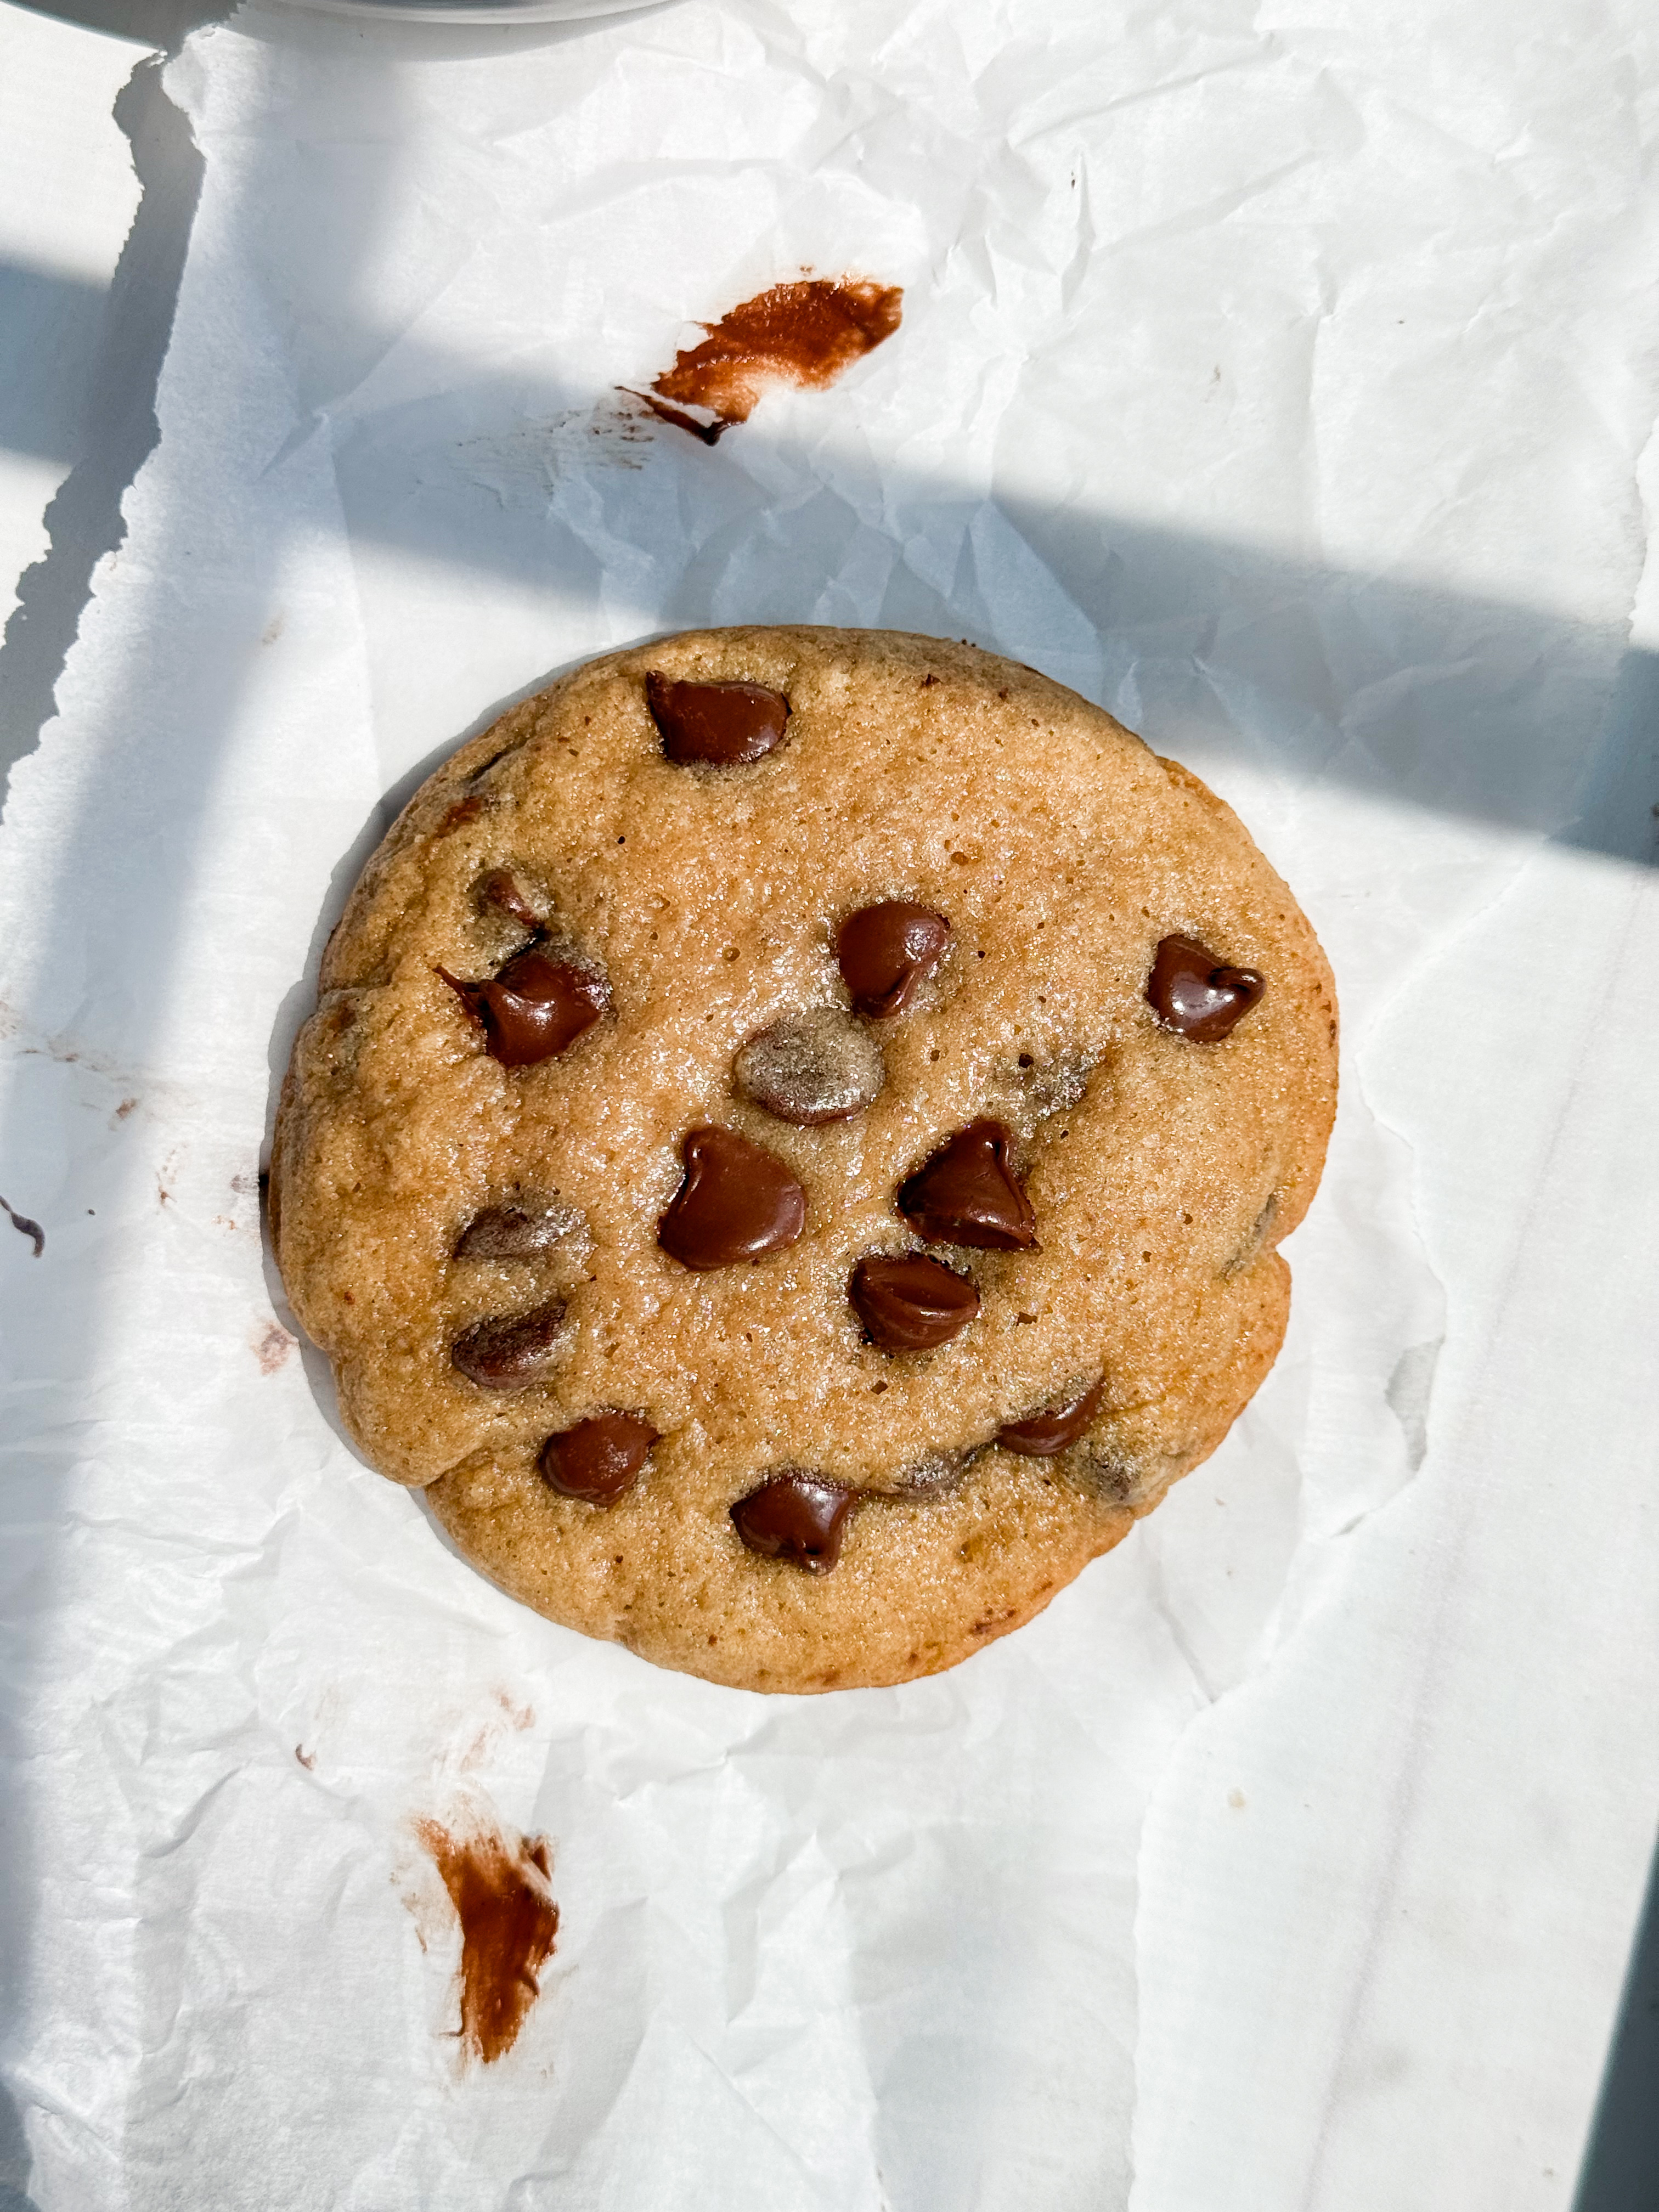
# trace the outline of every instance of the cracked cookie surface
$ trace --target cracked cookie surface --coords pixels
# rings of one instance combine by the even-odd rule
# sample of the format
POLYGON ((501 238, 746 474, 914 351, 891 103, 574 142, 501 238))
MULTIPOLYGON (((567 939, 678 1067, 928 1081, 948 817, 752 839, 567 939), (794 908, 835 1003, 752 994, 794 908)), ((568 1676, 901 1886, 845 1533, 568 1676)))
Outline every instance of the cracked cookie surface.
POLYGON ((346 1425, 373 1465, 426 1494, 464 1554, 550 1619, 719 1681, 783 1692, 893 1682, 947 1666, 1027 1619, 1216 1446, 1273 1360, 1288 1314, 1289 1273, 1277 1253, 1316 1187, 1335 1101, 1336 1008, 1328 967, 1290 894, 1225 805, 1099 710, 1031 671, 963 646, 890 633, 772 628, 694 633, 593 661, 511 711, 428 779, 367 866, 324 957, 319 1006, 297 1040, 279 1112, 271 1185, 276 1255, 297 1316, 332 1360, 346 1425))

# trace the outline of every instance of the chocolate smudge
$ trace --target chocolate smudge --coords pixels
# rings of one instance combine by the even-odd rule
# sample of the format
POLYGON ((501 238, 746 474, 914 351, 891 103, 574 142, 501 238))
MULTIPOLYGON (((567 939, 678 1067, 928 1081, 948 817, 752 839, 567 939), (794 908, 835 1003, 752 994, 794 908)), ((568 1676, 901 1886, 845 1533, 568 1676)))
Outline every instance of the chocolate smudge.
POLYGON ((748 419, 769 383, 787 382, 804 389, 826 389, 845 369, 891 337, 901 323, 902 289, 865 279, 809 279, 775 285, 729 311, 717 324, 704 324, 705 339, 678 354, 673 366, 653 380, 649 392, 635 394, 662 419, 713 446, 728 428, 748 419), (698 409, 708 420, 686 410, 698 409))
POLYGON ((21 1233, 33 1240, 33 1256, 38 1258, 43 1255, 46 1239, 45 1231, 36 1221, 15 1211, 3 1198, 0 1196, 0 1210, 3 1210, 14 1227, 21 1233))
POLYGON ((639 392, 632 387, 619 386, 627 396, 638 399, 659 418, 674 427, 681 428, 711 447, 716 445, 726 429, 732 426, 729 421, 720 419, 703 421, 684 410, 675 407, 647 392, 639 392))
POLYGON ((549 1887, 551 1856, 545 1836, 510 1839, 507 1832, 481 1825, 469 1833, 455 1834, 434 1819, 416 1820, 414 1832, 435 1863, 454 1909, 463 1937, 459 1974, 460 2037, 467 2052, 484 2064, 493 2063, 512 2049, 539 1993, 540 1971, 555 1948, 560 1915, 549 1887))
POLYGON ((262 1374, 268 1376, 275 1374, 283 1367, 298 1340, 278 1322, 273 1318, 261 1328, 257 1323, 250 1336, 250 1344, 262 1374))

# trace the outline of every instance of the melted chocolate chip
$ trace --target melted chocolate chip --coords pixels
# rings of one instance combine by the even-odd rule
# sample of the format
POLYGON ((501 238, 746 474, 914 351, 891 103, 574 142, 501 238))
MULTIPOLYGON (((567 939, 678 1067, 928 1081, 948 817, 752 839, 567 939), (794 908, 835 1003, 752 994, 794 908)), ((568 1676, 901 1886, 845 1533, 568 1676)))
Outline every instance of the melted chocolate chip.
POLYGON ((681 1145, 685 1173, 678 1192, 659 1221, 658 1241, 663 1249, 688 1268, 702 1271, 755 1260, 795 1242, 805 1224, 805 1193, 785 1164, 773 1153, 728 1128, 705 1127, 690 1131, 681 1145))
POLYGON ((739 1090, 776 1117, 798 1125, 814 1126, 850 1117, 867 1109, 881 1090, 884 1073, 881 1050, 861 1026, 835 1008, 821 1008, 778 1019, 748 1042, 735 1057, 734 1073, 739 1090))
POLYGON ((1098 1412, 1105 1393, 1103 1380, 1084 1394, 1056 1408, 1040 1411, 1001 1425, 995 1440, 1006 1449, 1023 1455, 1045 1457, 1058 1454, 1081 1437, 1098 1412))
POLYGON ((516 1260, 537 1256, 557 1244, 578 1228, 581 1217, 574 1210, 551 1199, 529 1194, 518 1200, 485 1208, 471 1218, 457 1240, 453 1255, 459 1260, 516 1260))
POLYGON ((659 1433, 643 1413, 607 1410, 588 1417, 545 1440, 537 1462, 543 1479, 556 1492, 599 1506, 611 1505, 631 1488, 659 1433))
POLYGON ((604 977, 594 969, 533 947, 514 956, 493 979, 476 982, 461 981, 440 967, 436 972, 459 994, 470 1014, 484 1027, 489 1053, 508 1068, 532 1065, 561 1054, 611 1007, 611 994, 604 977))
POLYGON ((660 733, 665 757, 673 763, 729 767, 753 763, 775 748, 782 738, 789 711, 787 699, 775 690, 749 682, 714 683, 674 680, 653 671, 646 677, 647 703, 660 733))
POLYGON ((949 1341, 968 1326, 980 1310, 980 1296, 974 1283, 939 1261, 921 1254, 891 1256, 871 1255, 860 1260, 851 1278, 848 1293, 872 1342, 882 1349, 894 1352, 931 1349, 949 1341))
POLYGON ((482 904, 495 908, 532 931, 539 931, 544 926, 544 918, 531 902, 509 870, 501 866, 489 870, 478 884, 477 896, 482 904))
POLYGON ((951 932, 948 918, 933 909, 908 901, 890 901, 859 909, 843 922, 836 939, 839 969, 859 1012, 877 1019, 889 1017, 907 1008, 918 988, 938 967, 951 932))
POLYGON ((543 1379, 552 1365, 568 1332, 565 1302, 556 1298, 524 1315, 486 1319, 468 1328, 452 1346, 451 1358, 455 1368, 479 1387, 496 1390, 515 1390, 530 1387, 543 1379))
POLYGON ((830 1571, 839 1559, 848 1520, 854 1501, 853 1492, 829 1478, 805 1470, 786 1470, 769 1480, 731 1508, 731 1518, 742 1541, 750 1550, 820 1575, 830 1571))
POLYGON ((1001 1252, 1038 1249, 1033 1208, 1006 1162, 1010 1134, 1004 1124, 980 1118, 946 1140, 897 1190, 897 1209, 923 1240, 1001 1252))
POLYGON ((1193 939, 1175 934, 1160 941, 1146 991, 1146 998, 1163 1025, 1195 1042, 1208 1042, 1223 1039, 1261 998, 1266 985, 1258 971, 1221 964, 1209 950, 1193 939))

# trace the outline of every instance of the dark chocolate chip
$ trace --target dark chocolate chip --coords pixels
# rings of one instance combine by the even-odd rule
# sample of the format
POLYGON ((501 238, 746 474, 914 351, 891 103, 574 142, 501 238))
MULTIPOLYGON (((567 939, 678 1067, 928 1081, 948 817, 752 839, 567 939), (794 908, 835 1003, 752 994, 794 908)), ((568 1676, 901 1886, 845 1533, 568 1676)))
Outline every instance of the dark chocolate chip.
POLYGON ((561 1054, 611 1007, 611 994, 604 977, 593 969, 532 947, 514 957, 494 978, 477 982, 460 981, 441 967, 435 971, 460 997, 471 1015, 483 1026, 489 1054, 507 1068, 532 1065, 561 1054))
POLYGON ((937 969, 951 932, 948 918, 933 908, 908 901, 890 901, 860 908, 842 923, 836 937, 836 962, 856 1007, 864 1015, 878 1018, 891 1016, 908 1006, 919 986, 937 969))
POLYGON ((775 690, 749 682, 712 683, 675 680, 653 671, 646 677, 647 703, 660 733, 665 754, 672 762, 727 767, 752 763, 770 751, 782 738, 789 711, 787 699, 775 690))
POLYGON ((1082 1395, 1054 1408, 1038 1411, 1001 1425, 995 1440, 1005 1448, 1021 1455, 1045 1457, 1059 1454, 1081 1437, 1098 1413, 1106 1387, 1103 1380, 1082 1395))
POLYGON ((455 1368, 479 1387, 496 1390, 514 1390, 527 1388, 542 1380, 553 1364, 568 1333, 565 1303, 556 1298, 524 1315, 486 1319, 468 1328, 452 1346, 451 1358, 455 1368))
POLYGON ((881 1051, 866 1030, 836 1008, 819 1008, 775 1020, 739 1050, 734 1061, 734 1074, 739 1090, 776 1117, 798 1125, 814 1126, 849 1117, 865 1110, 879 1093, 884 1073, 881 1051))
POLYGON ((939 1261, 920 1253, 898 1255, 868 1255, 859 1261, 849 1283, 848 1295, 872 1342, 885 1351, 929 1350, 951 1340, 969 1324, 980 1310, 980 1297, 975 1283, 939 1261))
POLYGON ((580 1226, 580 1216, 573 1209, 537 1194, 526 1194, 519 1200, 483 1209, 471 1218, 457 1240, 453 1255, 459 1260, 515 1260, 537 1256, 557 1244, 580 1226))
POLYGON ((801 1235, 805 1218, 805 1192, 785 1164, 769 1151, 726 1127, 704 1127, 690 1131, 682 1143, 684 1181, 659 1221, 658 1241, 663 1249, 688 1268, 702 1271, 755 1260, 793 1243, 801 1235))
POLYGON ((631 1488, 659 1433, 643 1413, 609 1410, 589 1416, 546 1439, 537 1462, 544 1480, 557 1493, 599 1506, 611 1505, 631 1488))
POLYGON ((532 904, 511 872, 501 866, 489 870, 478 884, 477 896, 481 903, 496 908, 534 932, 543 928, 545 917, 532 904))
POLYGON ((1222 964, 1204 945, 1191 938, 1177 935, 1164 938, 1159 944, 1145 994, 1162 1024, 1195 1042, 1208 1042, 1224 1039, 1262 995, 1266 984, 1258 971, 1222 964))
POLYGON ((840 1556, 846 1524, 855 1499, 850 1490, 823 1475, 792 1468, 773 1477, 731 1508, 731 1518, 742 1541, 750 1550, 820 1575, 830 1571, 840 1556))
POLYGON ((1006 1162, 1010 1134, 1004 1124, 980 1118, 949 1139, 898 1188, 896 1202, 899 1212, 923 1240, 991 1250, 1016 1251, 1037 1249, 1034 1210, 1006 1162))

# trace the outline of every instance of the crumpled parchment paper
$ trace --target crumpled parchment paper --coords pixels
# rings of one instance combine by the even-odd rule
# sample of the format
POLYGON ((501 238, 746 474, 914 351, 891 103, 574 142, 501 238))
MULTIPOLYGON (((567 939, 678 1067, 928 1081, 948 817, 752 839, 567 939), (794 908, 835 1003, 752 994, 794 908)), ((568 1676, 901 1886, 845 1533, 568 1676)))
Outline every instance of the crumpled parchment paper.
MULTIPOLYGON (((1363 1539, 1439 1435, 1441 1344, 1475 1343, 1498 1309, 1492 1270, 1413 1165, 1414 1008, 1573 820, 1607 733, 1646 537, 1636 468, 1656 412, 1648 231, 1632 180, 1656 82, 1653 29, 1635 9, 1316 9, 975 0, 685 3, 540 39, 362 27, 256 10, 196 39, 170 73, 208 172, 161 398, 161 444, 134 489, 40 753, 19 772, 4 830, 5 1194, 48 1237, 4 1249, 9 1518, 9 2069, 40 2207, 595 2207, 595 2212, 1057 2212, 1326 2203, 1331 2026, 1376 1965, 1376 1891, 1277 1903, 1215 1874, 1230 1711, 1365 1736, 1413 1614, 1364 1604, 1363 1539), (770 1701, 672 1676, 542 1623, 485 1585, 339 1437, 322 1362, 295 1341, 259 1232, 260 1146, 324 937, 362 861, 420 774, 505 702, 592 653, 671 627, 774 618, 895 626, 970 638, 1072 683, 1216 784, 1291 882, 1333 957, 1346 1019, 1344 1100, 1323 1194, 1291 1244, 1295 1317, 1280 1364, 1221 1452, 1032 1626, 945 1677, 893 1691, 770 1701), (802 269, 903 285, 902 329, 827 393, 779 390, 711 450, 629 402, 708 319, 802 269), (477 1820, 549 1837, 559 1939, 518 2044, 486 2069, 457 2041, 457 1932, 416 1823, 477 1820), (1290 1917, 1299 1991, 1281 2002, 1250 1929, 1290 1917), (1308 1662, 1347 1621, 1347 1705, 1331 1711, 1308 1662), (1272 2027, 1281 2073, 1252 2083, 1236 2053, 1272 2027)), ((1550 1031, 1529 1055, 1442 1022, 1442 1049, 1506 1128, 1547 1121, 1571 1072, 1550 1031)), ((1306 1820, 1338 1860, 1366 1813, 1315 1789, 1306 1820)), ((1607 1914, 1585 2017, 1610 2002, 1620 1936, 1607 1914)), ((1368 2204, 1416 2203, 1409 2147, 1368 2204)), ((1583 2049, 1565 2127, 1582 2126, 1599 2052, 1583 2049)))

